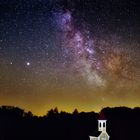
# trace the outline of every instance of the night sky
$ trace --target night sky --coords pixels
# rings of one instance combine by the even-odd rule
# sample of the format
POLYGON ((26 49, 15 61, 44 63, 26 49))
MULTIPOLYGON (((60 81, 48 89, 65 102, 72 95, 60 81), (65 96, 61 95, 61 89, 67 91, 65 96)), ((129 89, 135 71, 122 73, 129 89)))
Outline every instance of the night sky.
POLYGON ((57 106, 59 110, 71 112, 76 108, 80 111, 98 111, 104 107, 124 106, 131 107, 140 106, 140 5, 138 1, 134 0, 50 0, 0 0, 0 105, 8 105, 17 106, 31 111, 37 115, 44 115, 48 110, 57 106))

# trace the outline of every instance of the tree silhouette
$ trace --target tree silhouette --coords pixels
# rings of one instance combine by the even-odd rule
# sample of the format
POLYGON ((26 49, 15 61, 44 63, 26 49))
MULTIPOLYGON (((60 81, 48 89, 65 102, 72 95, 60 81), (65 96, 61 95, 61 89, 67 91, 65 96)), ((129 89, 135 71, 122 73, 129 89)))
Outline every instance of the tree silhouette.
POLYGON ((72 114, 74 115, 78 115, 78 111, 79 110, 75 109, 72 114))
MULTIPOLYGON (((1 140, 29 140, 33 139, 36 140, 40 139, 43 140, 54 140, 58 139, 65 140, 65 139, 70 140, 89 140, 88 136, 92 134, 92 132, 97 131, 98 124, 97 120, 99 116, 99 114, 94 112, 90 112, 86 113, 84 112, 78 113, 77 109, 74 110, 72 114, 62 111, 59 112, 57 107, 48 111, 47 115, 40 117, 35 116, 29 111, 30 112, 25 112, 24 110, 17 107, 7 106, 1 106, 0 109, 0 124, 1 140)), ((140 117, 140 108, 137 107, 133 109, 122 107, 111 108, 107 107, 108 108, 103 108, 102 111, 105 115, 107 120, 107 132, 108 132, 110 136, 110 140, 126 140, 139 139, 139 135, 140 117)))

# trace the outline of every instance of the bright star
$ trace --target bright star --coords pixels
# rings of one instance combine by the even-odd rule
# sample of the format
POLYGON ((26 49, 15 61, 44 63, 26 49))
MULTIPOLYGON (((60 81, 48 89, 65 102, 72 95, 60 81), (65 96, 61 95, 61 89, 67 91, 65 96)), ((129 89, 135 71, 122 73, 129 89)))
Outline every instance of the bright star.
POLYGON ((27 62, 26 65, 29 66, 30 66, 30 62, 27 62))

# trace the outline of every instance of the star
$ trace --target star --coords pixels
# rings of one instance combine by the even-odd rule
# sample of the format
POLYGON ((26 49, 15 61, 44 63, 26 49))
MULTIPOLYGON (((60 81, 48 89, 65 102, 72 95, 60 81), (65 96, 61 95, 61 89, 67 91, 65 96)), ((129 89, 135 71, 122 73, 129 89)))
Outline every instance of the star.
POLYGON ((30 66, 30 62, 27 62, 26 65, 29 66, 30 66))

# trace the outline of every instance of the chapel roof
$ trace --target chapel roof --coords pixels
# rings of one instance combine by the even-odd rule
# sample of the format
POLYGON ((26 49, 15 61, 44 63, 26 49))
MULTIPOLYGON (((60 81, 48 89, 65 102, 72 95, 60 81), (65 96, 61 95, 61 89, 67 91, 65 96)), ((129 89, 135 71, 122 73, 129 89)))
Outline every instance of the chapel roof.
POLYGON ((99 131, 95 131, 95 132, 90 135, 96 137, 97 137, 103 132, 99 131))
POLYGON ((101 111, 99 115, 99 120, 106 120, 106 118, 103 111, 101 111))

